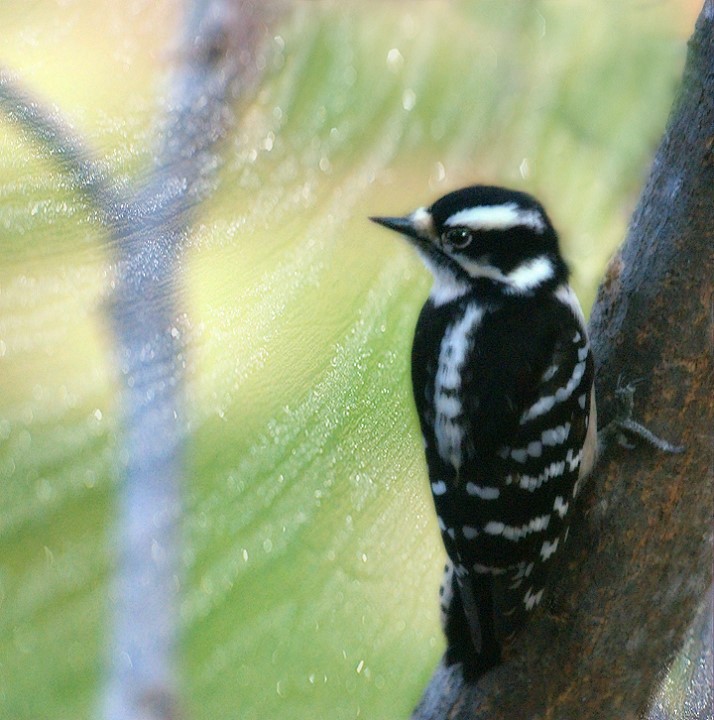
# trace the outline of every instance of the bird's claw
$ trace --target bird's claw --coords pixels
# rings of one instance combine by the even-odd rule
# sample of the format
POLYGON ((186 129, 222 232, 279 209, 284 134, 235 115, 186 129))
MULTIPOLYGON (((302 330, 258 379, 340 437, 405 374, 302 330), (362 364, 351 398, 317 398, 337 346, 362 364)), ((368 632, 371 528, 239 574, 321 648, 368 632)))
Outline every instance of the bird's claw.
POLYGON ((627 449, 632 449, 636 446, 629 441, 626 433, 636 436, 663 452, 675 454, 683 452, 686 448, 682 445, 675 445, 657 436, 643 425, 632 418, 634 407, 634 397, 637 385, 642 382, 645 378, 638 378, 623 385, 621 374, 617 381, 615 396, 618 406, 615 418, 598 432, 600 446, 604 449, 614 435, 619 445, 627 449))

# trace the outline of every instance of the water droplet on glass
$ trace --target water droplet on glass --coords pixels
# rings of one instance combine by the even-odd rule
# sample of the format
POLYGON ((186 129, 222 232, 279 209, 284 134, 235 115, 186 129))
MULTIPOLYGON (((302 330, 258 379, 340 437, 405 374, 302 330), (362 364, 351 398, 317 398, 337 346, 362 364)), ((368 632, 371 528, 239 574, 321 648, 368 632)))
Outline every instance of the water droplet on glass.
POLYGON ((416 93, 412 89, 408 88, 404 90, 402 97, 402 104, 403 108, 407 111, 411 111, 414 107, 416 103, 416 93))
POLYGON ((523 158, 519 166, 519 171, 521 178, 525 179, 529 177, 530 171, 529 163, 527 158, 523 158))
POLYGON ((387 65, 389 70, 395 73, 399 72, 402 68, 404 64, 404 58, 398 48, 393 48, 388 51, 387 56, 387 65))

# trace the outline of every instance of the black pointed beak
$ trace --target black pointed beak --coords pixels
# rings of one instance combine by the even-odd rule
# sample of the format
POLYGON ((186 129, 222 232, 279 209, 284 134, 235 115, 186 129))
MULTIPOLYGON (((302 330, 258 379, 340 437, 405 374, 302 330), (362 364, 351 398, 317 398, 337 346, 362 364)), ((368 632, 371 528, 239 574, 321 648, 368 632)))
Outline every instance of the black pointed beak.
POLYGON ((418 233, 411 216, 407 216, 403 217, 369 217, 370 220, 389 229, 393 230, 401 234, 411 237, 417 237, 418 233))

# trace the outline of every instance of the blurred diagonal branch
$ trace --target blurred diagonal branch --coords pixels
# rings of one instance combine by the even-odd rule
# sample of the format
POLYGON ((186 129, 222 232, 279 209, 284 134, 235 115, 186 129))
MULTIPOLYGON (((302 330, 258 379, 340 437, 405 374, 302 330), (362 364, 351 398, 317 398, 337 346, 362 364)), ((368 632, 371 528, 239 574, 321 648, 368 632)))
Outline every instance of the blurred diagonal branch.
POLYGON ((261 3, 235 0, 194 0, 187 3, 183 34, 177 48, 178 60, 172 76, 154 166, 141 187, 120 188, 56 111, 36 102, 6 70, 0 70, 0 106, 30 139, 38 140, 49 156, 59 161, 76 186, 90 201, 109 233, 116 256, 116 287, 111 310, 122 384, 123 441, 119 510, 116 527, 117 567, 113 597, 114 624, 104 708, 105 717, 118 720, 176 717, 177 705, 173 652, 176 640, 180 550, 179 529, 185 424, 182 415, 183 343, 177 298, 182 251, 194 210, 213 190, 220 161, 217 146, 233 123, 232 104, 258 77, 263 64, 258 55, 266 20, 261 3))
POLYGON ((110 174, 95 161, 83 142, 66 122, 57 108, 41 104, 24 89, 16 76, 6 68, 0 67, 0 107, 8 119, 15 123, 28 141, 38 141, 52 159, 60 164, 73 181, 73 186, 84 194, 101 216, 103 221, 109 223, 118 216, 121 200, 110 174))
MULTIPOLYGON (((660 434, 684 442, 688 450, 684 456, 665 456, 645 447, 629 453, 615 450, 603 459, 581 501, 582 522, 571 527, 570 551, 557 572, 558 584, 551 591, 550 610, 536 617, 521 636, 517 654, 472 687, 464 687, 458 670, 439 667, 414 714, 414 720, 501 720, 517 718, 565 718, 634 720, 649 712, 665 672, 686 643, 687 662, 705 670, 682 680, 683 707, 673 718, 712 717, 711 638, 706 620, 712 576, 712 428, 714 424, 714 395, 712 391, 712 272, 714 257, 714 0, 706 0, 690 44, 681 90, 624 244, 610 265, 592 313, 590 325, 597 370, 597 389, 605 421, 618 377, 647 379, 637 395, 637 414, 660 434)), ((651 717, 662 717, 660 697, 651 717)))

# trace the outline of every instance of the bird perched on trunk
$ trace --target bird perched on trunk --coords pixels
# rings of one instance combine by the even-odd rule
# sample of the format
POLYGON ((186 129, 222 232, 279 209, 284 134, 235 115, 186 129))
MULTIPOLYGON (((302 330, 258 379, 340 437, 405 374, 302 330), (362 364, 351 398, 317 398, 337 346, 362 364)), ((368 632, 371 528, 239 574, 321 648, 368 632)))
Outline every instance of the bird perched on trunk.
POLYGON ((407 237, 434 276, 434 285, 418 319, 412 350, 413 391, 423 436, 430 483, 443 541, 449 558, 441 591, 442 620, 447 640, 447 664, 462 663, 465 678, 474 680, 500 662, 502 644, 510 639, 541 600, 553 557, 566 539, 570 511, 581 479, 590 471, 596 455, 597 437, 592 360, 582 309, 568 282, 568 269, 560 253, 557 235, 543 207, 528 194, 492 186, 472 186, 451 193, 403 217, 376 217, 372 220, 407 237))

